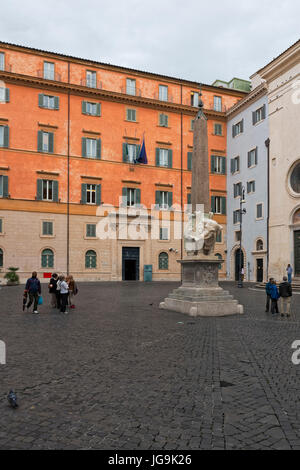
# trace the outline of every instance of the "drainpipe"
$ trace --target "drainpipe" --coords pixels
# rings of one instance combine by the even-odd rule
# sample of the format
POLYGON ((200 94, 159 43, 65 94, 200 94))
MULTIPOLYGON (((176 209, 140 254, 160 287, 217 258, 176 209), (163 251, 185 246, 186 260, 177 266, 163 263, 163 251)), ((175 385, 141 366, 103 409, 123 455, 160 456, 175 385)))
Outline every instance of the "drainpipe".
POLYGON ((265 141, 265 145, 267 149, 267 199, 268 197, 267 205, 267 269, 266 267, 267 281, 269 277, 269 232, 270 202, 270 140, 269 138, 265 141))
MULTIPOLYGON (((68 119, 67 142, 67 273, 69 276, 70 260, 70 89, 68 89, 68 119)), ((70 62, 68 62, 68 84, 70 84, 70 62)))
MULTIPOLYGON (((180 170, 181 176, 181 261, 183 258, 183 231, 184 223, 183 202, 183 114, 181 111, 181 132, 180 130, 181 136, 181 166, 180 170)), ((181 90, 181 105, 182 103, 182 85, 180 86, 181 90)), ((182 271, 180 267, 181 277, 181 284, 182 282, 182 271)))

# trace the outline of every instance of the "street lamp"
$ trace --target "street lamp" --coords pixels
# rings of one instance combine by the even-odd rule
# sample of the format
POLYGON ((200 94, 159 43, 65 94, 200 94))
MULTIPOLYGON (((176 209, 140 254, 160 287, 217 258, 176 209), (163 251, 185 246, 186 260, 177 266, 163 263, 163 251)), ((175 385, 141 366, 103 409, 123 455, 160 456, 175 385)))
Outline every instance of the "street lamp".
POLYGON ((238 286, 239 288, 243 288, 242 269, 243 265, 242 264, 242 216, 246 213, 246 209, 243 209, 242 205, 245 204, 245 189, 242 185, 241 189, 240 206, 239 212, 240 216, 240 240, 239 259, 239 277, 238 286))

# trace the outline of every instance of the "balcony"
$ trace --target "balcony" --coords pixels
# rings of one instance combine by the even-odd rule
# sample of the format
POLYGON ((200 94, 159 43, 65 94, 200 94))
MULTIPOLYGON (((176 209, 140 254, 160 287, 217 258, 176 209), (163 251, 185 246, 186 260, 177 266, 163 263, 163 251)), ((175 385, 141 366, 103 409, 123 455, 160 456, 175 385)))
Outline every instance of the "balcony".
POLYGON ((83 86, 90 88, 101 90, 102 88, 102 82, 98 80, 93 80, 85 78, 80 80, 80 85, 83 86))
POLYGON ((174 103, 174 99, 172 95, 168 94, 168 96, 160 96, 158 91, 153 94, 153 99, 164 102, 167 102, 174 103))
POLYGON ((38 71, 37 69, 37 76, 40 78, 44 78, 42 79, 57 81, 61 82, 62 81, 61 74, 57 73, 58 72, 46 73, 43 69, 39 69, 38 71))
POLYGON ((120 91, 122 94, 126 94, 132 96, 136 96, 141 97, 142 95, 141 89, 134 87, 130 87, 126 86, 128 87, 122 87, 121 86, 120 91))

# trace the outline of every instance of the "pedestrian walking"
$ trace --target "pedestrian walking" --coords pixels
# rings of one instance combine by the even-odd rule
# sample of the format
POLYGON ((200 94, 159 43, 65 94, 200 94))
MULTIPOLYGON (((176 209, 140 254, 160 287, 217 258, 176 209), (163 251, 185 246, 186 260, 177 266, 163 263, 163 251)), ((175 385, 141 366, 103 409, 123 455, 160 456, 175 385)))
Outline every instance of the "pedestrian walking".
POLYGON ((286 269, 288 280, 288 281, 291 285, 292 281, 292 277, 293 269, 289 263, 286 269))
POLYGON ((68 312, 66 309, 68 302, 68 295, 69 287, 66 281, 64 276, 61 276, 60 289, 60 293, 61 307, 60 312, 63 313, 67 314, 68 312))
POLYGON ((283 282, 279 285, 280 303, 280 307, 281 315, 283 318, 285 314, 289 318, 290 316, 290 311, 292 292, 292 287, 286 276, 283 276, 283 282))
POLYGON ((74 309, 75 307, 74 300, 74 296, 78 293, 78 289, 75 281, 72 275, 68 275, 70 276, 67 276, 66 281, 69 287, 69 304, 70 308, 74 309))
POLYGON ((274 316, 275 313, 279 313, 278 306, 279 292, 276 283, 275 279, 273 279, 272 282, 270 290, 271 302, 271 312, 274 316))
POLYGON ((60 309, 61 307, 61 283, 63 276, 59 276, 56 285, 56 305, 57 309, 60 309))
POLYGON ((58 275, 55 273, 53 273, 48 286, 49 287, 50 299, 50 304, 52 308, 56 308, 57 304, 57 297, 56 293, 57 291, 57 287, 58 275))
POLYGON ((41 294, 41 285, 39 280, 37 277, 37 272, 33 271, 35 272, 32 272, 32 277, 27 280, 25 288, 25 292, 27 292, 29 296, 29 301, 27 305, 27 311, 34 302, 33 312, 31 313, 37 314, 39 313, 37 309, 39 297, 41 294))
POLYGON ((271 287, 273 279, 274 278, 270 278, 268 283, 266 285, 265 289, 267 298, 266 303, 266 308, 265 312, 269 312, 271 300, 271 287))

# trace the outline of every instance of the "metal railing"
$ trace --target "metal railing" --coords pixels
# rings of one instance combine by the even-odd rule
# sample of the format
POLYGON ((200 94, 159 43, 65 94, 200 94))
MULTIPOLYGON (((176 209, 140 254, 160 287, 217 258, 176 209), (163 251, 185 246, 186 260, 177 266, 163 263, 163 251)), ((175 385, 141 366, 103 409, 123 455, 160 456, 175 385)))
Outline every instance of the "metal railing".
POLYGON ((142 95, 141 89, 133 87, 129 87, 125 86, 127 87, 121 87, 120 90, 122 94, 126 94, 132 96, 136 96, 141 97, 142 95))
POLYGON ((102 82, 98 80, 92 80, 84 78, 85 79, 81 79, 80 84, 82 86, 84 86, 90 88, 97 89, 101 90, 102 88, 102 82))
POLYGON ((38 71, 37 69, 37 76, 40 78, 44 78, 42 79, 57 81, 61 82, 62 81, 61 76, 61 74, 54 72, 53 74, 49 74, 45 73, 43 69, 39 69, 38 71))

